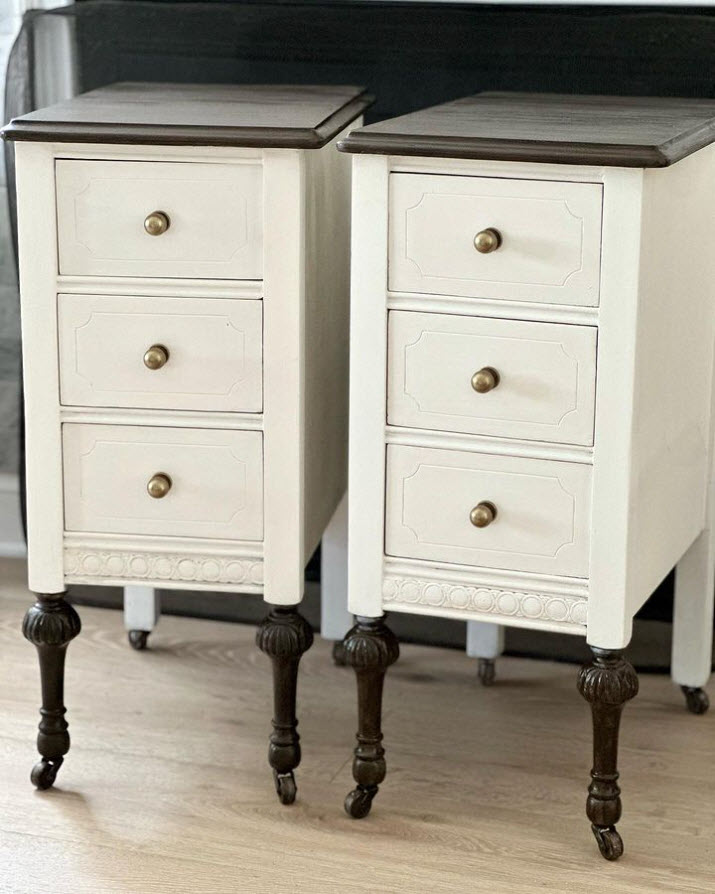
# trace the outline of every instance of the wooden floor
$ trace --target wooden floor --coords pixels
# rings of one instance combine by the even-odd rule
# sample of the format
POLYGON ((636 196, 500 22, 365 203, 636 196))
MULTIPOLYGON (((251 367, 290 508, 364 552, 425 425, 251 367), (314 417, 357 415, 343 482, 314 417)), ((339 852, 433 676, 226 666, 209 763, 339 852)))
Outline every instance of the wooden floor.
POLYGON ((367 820, 349 820, 340 805, 351 784, 350 758, 355 722, 352 670, 332 667, 329 645, 319 639, 303 660, 299 697, 304 760, 298 774, 298 802, 290 808, 278 805, 266 763, 270 692, 269 663, 255 648, 250 626, 163 617, 148 652, 136 654, 127 647, 120 612, 82 608, 83 632, 68 650, 67 700, 73 745, 53 792, 36 793, 29 784, 39 694, 34 651, 18 631, 28 599, 21 562, 0 563, 1 770, 0 891, 4 894, 95 894, 177 892, 189 894, 366 892, 490 892, 619 892, 714 892, 715 884, 715 713, 697 718, 686 713, 679 693, 664 676, 643 676, 640 696, 626 708, 620 756, 626 815, 620 825, 627 851, 620 863, 608 864, 599 857, 583 813, 590 755, 589 711, 576 692, 574 666, 510 659, 500 660, 498 685, 486 690, 475 683, 475 665, 460 652, 407 645, 388 678, 385 719, 388 778, 367 820))

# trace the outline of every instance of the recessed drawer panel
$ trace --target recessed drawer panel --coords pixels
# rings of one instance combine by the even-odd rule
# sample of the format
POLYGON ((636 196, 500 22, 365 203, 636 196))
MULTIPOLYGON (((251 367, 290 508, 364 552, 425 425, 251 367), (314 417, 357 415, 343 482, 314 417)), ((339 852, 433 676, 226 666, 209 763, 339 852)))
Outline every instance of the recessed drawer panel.
POLYGON ((582 464, 392 445, 387 452, 386 553, 391 556, 430 560, 510 570, 587 577, 589 570, 589 542, 591 467, 582 464))
POLYGON ((59 295, 59 324, 61 400, 63 404, 114 407, 260 412, 262 407, 262 302, 249 300, 77 295, 59 295))
POLYGON ((65 526, 67 531, 138 534, 261 541, 263 536, 262 436, 260 432, 114 425, 64 424, 63 431, 65 502, 65 526))
POLYGON ((262 279, 262 167, 258 164, 161 163, 157 162, 58 160, 56 166, 60 274, 241 279, 262 279))
POLYGON ((486 318, 393 311, 389 318, 388 420, 389 424, 448 431, 586 445, 593 444, 597 331, 595 327, 512 321, 486 318))
POLYGON ((399 291, 586 306, 599 304, 599 282, 602 187, 598 184, 414 174, 393 174, 390 179, 389 289, 399 291))

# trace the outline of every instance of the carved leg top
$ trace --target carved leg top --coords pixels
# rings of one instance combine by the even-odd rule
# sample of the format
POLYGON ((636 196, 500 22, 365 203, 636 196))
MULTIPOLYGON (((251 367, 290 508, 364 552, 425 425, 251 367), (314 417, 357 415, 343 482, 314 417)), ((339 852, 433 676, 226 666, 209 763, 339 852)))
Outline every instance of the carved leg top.
POLYGON ((346 635, 343 645, 346 664, 357 670, 366 669, 386 669, 399 658, 399 644, 396 636, 385 623, 385 616, 378 618, 357 617, 357 622, 346 635))
POLYGON ((36 601, 28 610, 24 618, 22 628, 23 634, 27 640, 37 646, 63 646, 67 644, 80 633, 81 629, 80 619, 76 611, 64 598, 65 594, 51 595, 38 594, 36 601))
POLYGON ((300 615, 295 606, 279 607, 273 606, 268 615, 258 626, 256 634, 256 644, 261 651, 272 658, 297 658, 310 648, 313 642, 313 631, 307 620, 300 615))
POLYGON ((593 661, 580 669, 577 682, 578 691, 588 702, 609 705, 621 705, 637 695, 639 687, 637 674, 631 664, 625 659, 620 651, 599 649, 592 646, 593 661))

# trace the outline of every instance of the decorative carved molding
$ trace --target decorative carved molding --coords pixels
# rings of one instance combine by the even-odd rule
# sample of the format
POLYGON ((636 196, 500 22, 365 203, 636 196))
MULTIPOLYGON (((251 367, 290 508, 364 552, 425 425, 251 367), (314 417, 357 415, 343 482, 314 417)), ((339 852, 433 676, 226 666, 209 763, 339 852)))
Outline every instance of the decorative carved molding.
POLYGON ((113 550, 69 547, 64 549, 64 564, 65 574, 68 578, 92 580, 96 579, 164 581, 174 581, 206 583, 261 586, 263 582, 263 560, 256 558, 238 558, 206 554, 188 553, 152 552, 141 550, 113 550))
POLYGON ((394 606, 436 608, 478 615, 489 614, 506 618, 522 618, 531 621, 542 621, 550 624, 569 625, 585 627, 587 620, 587 599, 565 595, 553 595, 530 591, 474 586, 451 582, 387 575, 383 583, 383 599, 386 607, 394 606))
POLYGON ((81 621, 74 608, 66 602, 63 596, 46 596, 38 594, 37 600, 28 610, 23 620, 22 631, 26 639, 36 646, 65 646, 81 632, 81 621))

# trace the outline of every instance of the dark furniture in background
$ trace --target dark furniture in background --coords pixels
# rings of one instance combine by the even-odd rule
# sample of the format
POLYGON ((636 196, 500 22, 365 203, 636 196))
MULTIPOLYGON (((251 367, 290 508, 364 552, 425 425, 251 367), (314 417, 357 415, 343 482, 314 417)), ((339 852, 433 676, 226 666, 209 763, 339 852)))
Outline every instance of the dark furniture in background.
MULTIPOLYGON (((260 83, 347 83, 365 85, 378 99, 365 118, 367 123, 485 90, 715 97, 715 10, 711 8, 505 6, 395 2, 299 2, 177 3, 90 0, 51 12, 30 12, 9 64, 6 118, 34 108, 37 92, 33 72, 41 46, 35 35, 50 17, 72 23, 77 89, 82 92, 117 80, 260 83)), ((246 614, 245 603, 223 595, 195 597, 168 592, 164 599, 164 611, 251 621, 262 617, 261 604, 246 614)), ((463 624, 400 616, 394 625, 402 638, 462 646, 463 624)), ((634 662, 662 668, 668 664, 667 631, 635 630, 634 662), (655 635, 659 642, 654 651, 644 639, 655 635)), ((672 609, 672 580, 668 577, 642 612, 642 617, 669 622, 672 609)), ((548 655, 551 637, 512 632, 507 641, 508 651, 548 655)), ((98 593, 77 587, 75 601, 120 605, 121 593, 98 593)), ((558 652, 580 660, 585 654, 578 643, 570 641, 558 644, 558 652)), ((309 591, 306 609, 310 620, 316 620, 317 595, 309 591)), ((315 561, 309 569, 309 578, 318 576, 315 561)))

